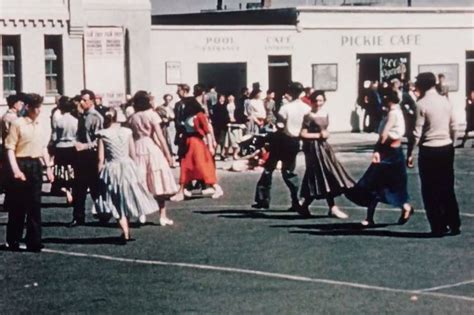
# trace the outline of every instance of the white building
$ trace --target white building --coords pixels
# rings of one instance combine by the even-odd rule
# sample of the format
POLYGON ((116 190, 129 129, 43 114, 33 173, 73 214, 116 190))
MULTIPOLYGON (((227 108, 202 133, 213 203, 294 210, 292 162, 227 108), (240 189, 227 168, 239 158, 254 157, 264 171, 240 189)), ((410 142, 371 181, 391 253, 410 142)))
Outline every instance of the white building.
POLYGON ((174 92, 176 82, 216 84, 222 92, 231 91, 235 93, 243 86, 250 86, 254 82, 259 82, 262 89, 269 88, 281 93, 289 81, 299 81, 305 85, 326 90, 332 130, 347 131, 355 128, 351 119, 363 80, 380 80, 403 76, 407 79, 413 79, 419 72, 426 71, 445 74, 450 88, 449 97, 455 106, 459 121, 463 124, 466 91, 474 89, 474 10, 469 8, 396 8, 352 7, 312 7, 291 9, 223 12, 154 17, 151 33, 153 61, 152 91, 156 93, 174 92))
POLYGON ((271 88, 281 93, 290 80, 301 82, 305 85, 327 90, 328 102, 332 130, 350 130, 354 127, 351 119, 362 80, 375 80, 403 75, 407 78, 413 78, 421 71, 429 70, 446 75, 450 89, 449 97, 455 106, 460 123, 464 121, 464 101, 467 90, 474 89, 473 71, 474 67, 474 10, 470 8, 308 7, 164 16, 151 16, 151 6, 149 0, 0 0, 0 37, 2 49, 2 60, 0 82, 0 113, 4 113, 5 97, 16 90, 46 95, 46 103, 51 104, 57 94, 75 95, 85 87, 103 95, 105 103, 115 104, 123 101, 126 94, 142 89, 152 91, 158 98, 165 93, 175 93, 177 83, 214 83, 223 92, 236 92, 242 87, 258 81, 263 89, 271 88))
POLYGON ((0 37, 2 49, 2 61, 0 83, 0 104, 5 104, 5 97, 16 90, 39 93, 46 96, 46 103, 52 103, 57 93, 73 96, 85 87, 96 90, 112 103, 124 98, 126 92, 140 88, 148 89, 150 82, 150 18, 151 6, 149 0, 46 0, 0 0, 0 37))

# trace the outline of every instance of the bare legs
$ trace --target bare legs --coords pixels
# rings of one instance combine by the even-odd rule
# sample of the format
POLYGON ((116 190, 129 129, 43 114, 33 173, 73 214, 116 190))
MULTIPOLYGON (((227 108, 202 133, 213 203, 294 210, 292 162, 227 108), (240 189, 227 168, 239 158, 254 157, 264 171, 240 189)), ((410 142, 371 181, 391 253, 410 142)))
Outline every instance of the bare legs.
MULTIPOLYGON (((367 215, 365 220, 360 223, 364 226, 374 225, 374 215, 375 211, 378 201, 374 200, 369 206, 367 209, 367 215)), ((401 209, 402 212, 400 217, 398 221, 399 224, 405 224, 409 219, 413 213, 414 212, 414 208, 408 203, 404 203, 401 209)))
POLYGON ((165 200, 161 199, 158 199, 158 203, 160 214, 160 226, 173 225, 174 223, 175 222, 167 217, 167 212, 165 204, 165 200))
POLYGON ((118 221, 119 224, 123 232, 123 240, 126 241, 130 240, 130 234, 128 222, 128 218, 124 216, 122 216, 118 221))

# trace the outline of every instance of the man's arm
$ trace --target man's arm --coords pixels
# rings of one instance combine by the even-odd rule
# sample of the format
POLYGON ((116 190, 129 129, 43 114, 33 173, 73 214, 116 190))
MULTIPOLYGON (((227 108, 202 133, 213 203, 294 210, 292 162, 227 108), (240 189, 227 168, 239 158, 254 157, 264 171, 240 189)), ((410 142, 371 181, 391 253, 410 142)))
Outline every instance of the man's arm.
POLYGON ((449 125, 450 132, 450 136, 453 143, 454 144, 456 140, 456 132, 457 123, 454 111, 454 106, 451 106, 450 121, 450 127, 449 125))
POLYGON ((43 165, 46 169, 46 174, 49 181, 52 182, 54 181, 53 168, 53 163, 50 156, 47 148, 45 147, 43 150, 42 161, 43 165))
POLYGON ((423 125, 425 124, 425 116, 423 108, 418 104, 416 107, 416 121, 415 128, 412 135, 408 135, 408 139, 407 160, 407 164, 410 168, 414 166, 413 161, 413 152, 414 148, 418 145, 422 134, 423 125))

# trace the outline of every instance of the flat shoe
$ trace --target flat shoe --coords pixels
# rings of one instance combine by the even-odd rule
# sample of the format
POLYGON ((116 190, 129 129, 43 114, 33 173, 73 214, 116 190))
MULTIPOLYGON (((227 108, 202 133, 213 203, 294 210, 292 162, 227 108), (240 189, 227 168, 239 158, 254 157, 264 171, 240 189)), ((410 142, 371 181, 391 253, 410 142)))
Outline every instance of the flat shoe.
POLYGON ((402 213, 398 221, 398 224, 402 225, 406 223, 410 218, 411 216, 414 212, 414 208, 412 207, 408 210, 404 209, 403 208, 402 213))
POLYGON ((342 211, 337 207, 332 207, 334 208, 330 209, 328 214, 330 217, 334 217, 340 219, 347 219, 349 217, 346 213, 342 211))
POLYGON ((219 186, 217 186, 214 193, 211 198, 213 199, 217 199, 223 196, 224 193, 221 187, 219 186))
POLYGON ((370 226, 376 225, 375 224, 373 220, 369 220, 367 219, 362 221, 361 222, 360 224, 365 227, 370 226))
POLYGON ((179 193, 175 195, 170 198, 170 201, 177 202, 183 201, 184 199, 184 194, 180 193, 179 193))
POLYGON ((159 221, 161 226, 172 225, 174 224, 174 221, 167 218, 160 218, 160 220, 159 221))

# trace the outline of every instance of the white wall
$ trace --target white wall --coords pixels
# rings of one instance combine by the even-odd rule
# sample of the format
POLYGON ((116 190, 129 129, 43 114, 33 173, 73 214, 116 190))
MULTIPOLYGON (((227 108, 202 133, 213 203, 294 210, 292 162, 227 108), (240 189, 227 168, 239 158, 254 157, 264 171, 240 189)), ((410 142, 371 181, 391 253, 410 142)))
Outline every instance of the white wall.
POLYGON ((358 82, 356 59, 357 53, 394 53, 405 52, 410 53, 410 67, 411 79, 418 75, 418 64, 459 64, 459 91, 450 92, 450 99, 455 106, 458 120, 464 123, 465 76, 465 50, 474 50, 472 9, 435 11, 430 9, 405 10, 397 9, 344 9, 336 8, 324 9, 302 8, 298 27, 262 26, 152 26, 152 92, 159 97, 166 93, 175 93, 176 85, 165 83, 166 70, 165 61, 181 61, 182 82, 191 85, 197 83, 197 63, 202 62, 247 62, 247 83, 260 82, 263 89, 268 87, 268 55, 292 55, 292 79, 307 86, 312 84, 312 64, 321 63, 338 63, 338 86, 337 91, 327 93, 328 101, 326 105, 331 117, 331 129, 337 131, 351 130, 350 116, 356 102, 358 82), (269 45, 267 40, 288 37, 290 42, 277 45, 269 45), (360 40, 365 35, 369 40, 360 40), (222 44, 226 39, 231 44, 222 44))

